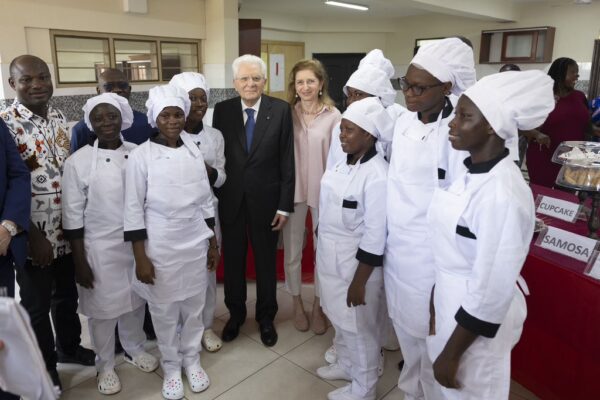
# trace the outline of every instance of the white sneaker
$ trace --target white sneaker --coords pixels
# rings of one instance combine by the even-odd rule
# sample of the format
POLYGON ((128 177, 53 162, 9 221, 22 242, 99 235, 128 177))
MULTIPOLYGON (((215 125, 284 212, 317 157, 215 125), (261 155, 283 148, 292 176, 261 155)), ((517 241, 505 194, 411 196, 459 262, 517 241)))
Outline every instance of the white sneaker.
POLYGON ((97 385, 98 391, 102 394, 106 395, 110 395, 115 394, 121 391, 121 385, 120 380, 114 369, 106 371, 97 374, 97 385))
POLYGON ((352 394, 351 389, 352 384, 348 384, 331 392, 327 395, 328 400, 375 400, 376 396, 375 395, 365 396, 359 396, 352 394))
POLYGON ((380 377, 383 375, 384 371, 385 358, 383 349, 380 349, 380 354, 378 366, 378 377, 380 377))
POLYGON ((343 393, 350 393, 351 387, 351 383, 344 386, 340 387, 335 390, 331 392, 329 392, 327 396, 328 400, 334 400, 338 398, 337 396, 341 395, 343 393))
POLYGON ((202 344, 205 349, 210 352, 215 352, 221 349, 222 345, 222 341, 220 337, 216 335, 212 329, 206 329, 203 334, 202 340, 202 344))
POLYGON ((207 389, 210 384, 210 380, 208 376, 199 363, 184 369, 191 390, 196 393, 201 392, 207 389))
POLYGON ((180 372, 176 372, 164 377, 162 388, 162 394, 165 399, 170 400, 178 400, 184 398, 184 389, 182 380, 180 372))
POLYGON ((319 368, 315 371, 320 378, 327 380, 342 380, 351 381, 352 379, 348 373, 336 363, 334 363, 319 368))
POLYGON ((124 355, 124 360, 129 363, 136 366, 139 369, 145 372, 152 372, 158 368, 159 362, 157 358, 147 352, 143 352, 136 357, 132 357, 127 354, 124 355))
POLYGON ((324 357, 327 363, 328 362, 330 364, 336 363, 337 361, 337 354, 336 349, 334 345, 328 348, 328 349, 325 353, 324 357))

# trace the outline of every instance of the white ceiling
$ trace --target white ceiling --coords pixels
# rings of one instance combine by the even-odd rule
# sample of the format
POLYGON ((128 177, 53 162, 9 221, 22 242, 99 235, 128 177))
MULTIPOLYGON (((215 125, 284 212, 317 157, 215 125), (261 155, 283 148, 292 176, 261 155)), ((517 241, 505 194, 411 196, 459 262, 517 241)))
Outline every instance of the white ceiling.
POLYGON ((401 17, 421 14, 425 11, 410 6, 411 1, 399 0, 338 0, 351 3, 369 6, 370 10, 366 12, 356 11, 338 7, 329 6, 324 4, 324 0, 239 0, 240 8, 240 12, 272 12, 272 13, 306 17, 346 17, 350 16, 383 17, 401 17))
POLYGON ((430 0, 338 0, 369 6, 369 11, 363 12, 325 5, 323 0, 238 0, 241 14, 267 12, 275 14, 303 17, 330 18, 360 17, 373 18, 397 18, 434 12, 475 17, 489 18, 501 20, 507 18, 505 12, 510 13, 512 5, 517 5, 535 3, 543 3, 539 6, 555 6, 559 4, 573 3, 574 0, 449 0, 442 1, 430 0), (484 3, 493 4, 497 11, 489 11, 484 15, 477 12, 479 7, 485 8, 484 3), (465 4, 470 4, 473 12, 469 12, 469 7, 465 8, 465 4))

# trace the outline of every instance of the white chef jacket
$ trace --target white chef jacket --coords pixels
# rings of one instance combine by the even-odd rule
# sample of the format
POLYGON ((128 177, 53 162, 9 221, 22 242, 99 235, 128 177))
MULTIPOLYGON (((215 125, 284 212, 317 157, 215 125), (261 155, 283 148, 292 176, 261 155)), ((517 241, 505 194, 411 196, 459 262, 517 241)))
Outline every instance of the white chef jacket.
POLYGON ((214 227, 214 210, 211 191, 203 158, 198 146, 186 135, 180 135, 180 147, 172 148, 159 143, 153 138, 141 145, 131 153, 126 173, 126 188, 124 222, 125 239, 132 241, 145 240, 146 254, 154 265, 156 277, 153 285, 147 285, 134 278, 133 284, 134 290, 147 300, 154 303, 167 303, 182 301, 206 290, 208 269, 199 266, 206 266, 206 241, 215 234, 209 227, 214 227))
POLYGON ((131 244, 123 241, 123 221, 125 169, 130 152, 137 147, 134 143, 123 142, 121 146, 114 150, 98 148, 97 138, 93 146, 87 145, 66 159, 63 177, 63 223, 64 233, 67 238, 83 238, 86 258, 94 275, 94 289, 88 289, 78 285, 79 301, 79 312, 91 318, 106 319, 116 318, 125 313, 135 310, 145 303, 131 289, 132 276, 134 272, 134 260, 131 244))
POLYGON ((386 186, 387 162, 372 147, 356 165, 348 165, 345 159, 337 163, 331 170, 327 170, 322 178, 319 207, 319 217, 317 251, 317 270, 321 287, 322 306, 328 315, 335 320, 336 324, 351 332, 357 332, 356 319, 353 308, 346 307, 346 293, 360 261, 376 267, 369 278, 369 282, 382 281, 383 277, 382 269, 386 230, 385 196, 386 186))
POLYGON ((528 292, 519 274, 528 252, 535 221, 533 196, 507 149, 501 157, 484 163, 472 164, 467 160, 469 172, 460 177, 446 190, 436 189, 428 214, 431 236, 430 240, 435 259, 435 335, 427 337, 427 349, 432 362, 436 360, 458 324, 479 336, 462 356, 456 379, 463 385, 459 390, 441 389, 447 399, 507 399, 510 385, 510 351, 519 340, 526 315, 526 303, 522 292, 517 287, 517 281, 528 292))
POLYGON ((446 186, 459 172, 458 163, 450 159, 449 154, 452 150, 448 138, 448 123, 453 117, 453 105, 449 100, 436 121, 424 125, 418 118, 418 113, 404 113, 397 118, 392 145, 392 156, 388 176, 387 201, 387 220, 388 234, 386 244, 385 266, 384 270, 387 302, 390 317, 410 334, 416 337, 424 338, 428 335, 429 294, 434 283, 434 261, 427 240, 428 231, 426 214, 435 188, 446 186))
POLYGON ((193 142, 197 144, 206 163, 217 171, 217 177, 211 187, 217 188, 221 187, 224 183, 226 179, 224 148, 224 139, 222 133, 217 129, 204 124, 202 129, 198 134, 193 134, 185 132, 185 134, 189 136, 193 142))

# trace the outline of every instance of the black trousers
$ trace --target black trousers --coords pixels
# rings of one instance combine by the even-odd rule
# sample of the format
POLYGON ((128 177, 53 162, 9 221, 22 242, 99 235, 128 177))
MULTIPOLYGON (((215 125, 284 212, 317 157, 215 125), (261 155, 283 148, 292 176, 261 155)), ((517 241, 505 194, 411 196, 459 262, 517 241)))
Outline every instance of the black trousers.
POLYGON ((20 288, 21 303, 27 311, 48 371, 56 369, 57 357, 56 351, 72 355, 80 344, 81 326, 77 312, 78 302, 78 295, 75 282, 73 257, 69 254, 55 259, 51 265, 43 268, 32 264, 29 259, 23 269, 17 269, 17 282, 20 288), (56 343, 52 330, 49 313, 52 315, 52 321, 56 334, 56 343))
MULTIPOLYGON (((15 273, 12 258, 8 256, 0 256, 0 288, 2 287, 6 288, 8 297, 14 297, 14 289, 15 273)), ((17 400, 21 397, 0 390, 0 400, 17 400)))
POLYGON ((246 281, 246 260, 248 237, 251 244, 255 258, 257 298, 255 319, 259 322, 267 320, 273 321, 278 309, 276 294, 276 257, 278 233, 273 231, 270 222, 258 221, 249 208, 247 202, 243 200, 238 214, 232 223, 226 224, 222 223, 224 268, 224 285, 225 303, 230 313, 232 319, 241 322, 245 321, 247 292, 246 281))
POLYGON ((12 257, 8 256, 0 256, 0 288, 6 288, 6 295, 9 297, 14 298, 15 283, 15 272, 12 257))

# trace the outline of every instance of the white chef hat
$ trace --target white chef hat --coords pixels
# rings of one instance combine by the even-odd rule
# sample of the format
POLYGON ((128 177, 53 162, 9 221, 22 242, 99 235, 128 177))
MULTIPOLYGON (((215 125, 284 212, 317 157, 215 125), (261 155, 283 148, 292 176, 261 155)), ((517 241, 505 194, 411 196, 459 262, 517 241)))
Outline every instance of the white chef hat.
POLYGON ((177 86, 183 89, 188 93, 192 90, 198 88, 203 89, 206 95, 208 101, 210 89, 207 82, 205 78, 202 74, 195 72, 183 72, 173 76, 168 84, 171 84, 177 86))
POLYGON ((88 99, 82 108, 84 112, 84 121, 87 127, 93 132, 93 128, 90 119, 90 115, 92 111, 97 105, 105 103, 116 107, 120 112, 122 121, 121 126, 121 131, 128 129, 132 125, 134 117, 132 109, 127 99, 114 93, 104 93, 88 99))
POLYGON ((369 97, 352 103, 343 113, 342 118, 350 121, 359 126, 377 139, 383 136, 388 137, 394 128, 394 122, 391 118, 380 100, 375 97, 369 97))
POLYGON ((554 81, 546 74, 538 70, 529 71, 509 71, 486 76, 465 91, 463 95, 469 97, 476 105, 494 130, 496 134, 505 140, 518 135, 518 130, 529 130, 540 126, 546 119, 549 113, 554 109, 555 103, 553 91, 554 81))
POLYGON ((160 112, 165 108, 171 106, 178 107, 184 111, 186 119, 189 113, 191 103, 190 102, 188 93, 183 89, 177 86, 168 84, 166 85, 156 86, 150 89, 148 99, 146 102, 148 123, 153 127, 156 127, 156 120, 160 112))
POLYGON ((436 78, 441 82, 452 82, 452 87, 451 92, 459 97, 465 90, 476 82, 476 72, 474 66, 474 62, 473 49, 458 38, 447 38, 426 44, 419 48, 418 52, 413 58, 410 63, 419 68, 424 69, 436 78))
POLYGON ((385 57, 380 49, 374 49, 361 59, 358 69, 351 75, 343 89, 344 94, 348 95, 347 87, 351 87, 380 98, 386 108, 395 102, 396 92, 390 81, 394 74, 394 68, 390 61, 385 57))
POLYGON ((385 57, 383 53, 380 49, 373 49, 364 57, 360 60, 358 69, 359 68, 369 65, 380 69, 384 71, 389 79, 393 77, 395 72, 394 68, 390 60, 385 57))

